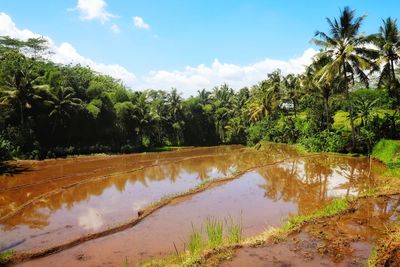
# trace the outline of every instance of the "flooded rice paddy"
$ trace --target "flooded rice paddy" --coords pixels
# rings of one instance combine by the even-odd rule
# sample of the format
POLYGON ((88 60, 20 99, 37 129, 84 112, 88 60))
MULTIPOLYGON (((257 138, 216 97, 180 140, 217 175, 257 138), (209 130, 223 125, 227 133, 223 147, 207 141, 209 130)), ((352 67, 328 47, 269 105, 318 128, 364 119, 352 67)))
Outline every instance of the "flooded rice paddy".
MULTIPOLYGON (((165 196, 186 191, 208 180, 234 176, 236 178, 218 183, 204 191, 178 198, 155 211, 131 227, 108 235, 72 245, 57 253, 22 263, 26 266, 122 266, 127 256, 132 266, 146 259, 164 256, 174 252, 176 247, 179 251, 183 251, 193 227, 200 227, 210 217, 241 222, 244 236, 253 236, 272 226, 281 226, 284 220, 293 215, 310 213, 320 208, 334 197, 356 195, 370 190, 376 183, 376 177, 384 168, 381 164, 367 159, 324 154, 302 156, 292 147, 284 145, 270 145, 258 150, 237 146, 228 146, 186 149, 168 152, 107 156, 95 156, 43 161, 29 161, 18 163, 24 171, 13 175, 0 176, 0 249, 10 248, 17 253, 38 252, 73 241, 84 236, 106 230, 138 217, 138 212, 165 196)), ((245 255, 237 259, 253 260, 245 255)))

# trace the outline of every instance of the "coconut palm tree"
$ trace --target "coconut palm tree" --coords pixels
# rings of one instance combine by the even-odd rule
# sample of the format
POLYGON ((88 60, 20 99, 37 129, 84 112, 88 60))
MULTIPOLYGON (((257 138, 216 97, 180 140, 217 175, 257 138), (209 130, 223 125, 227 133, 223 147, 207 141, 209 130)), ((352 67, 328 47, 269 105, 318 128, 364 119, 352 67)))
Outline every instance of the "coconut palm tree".
POLYGON ((399 62, 400 58, 400 33, 397 24, 397 19, 393 19, 389 17, 387 19, 382 21, 383 25, 379 29, 379 33, 372 36, 372 40, 375 45, 379 48, 379 57, 378 61, 379 65, 383 65, 381 73, 379 79, 379 85, 386 81, 390 84, 396 81, 395 72, 395 65, 399 62))
POLYGON ((49 118, 53 121, 53 128, 52 133, 53 135, 57 126, 65 127, 67 122, 71 119, 71 116, 73 112, 82 107, 82 103, 81 99, 75 97, 75 91, 70 87, 61 87, 56 89, 53 93, 49 94, 50 98, 51 99, 45 100, 45 104, 51 107, 50 108, 49 118))
POLYGON ((260 120, 267 116, 272 114, 272 107, 275 106, 273 97, 273 91, 271 90, 265 90, 267 91, 262 90, 262 85, 255 87, 255 91, 253 95, 249 100, 247 103, 246 107, 247 111, 250 121, 255 122, 260 120))
POLYGON ((210 104, 210 100, 211 100, 210 98, 211 92, 207 91, 204 89, 200 90, 198 90, 198 95, 199 101, 203 106, 205 105, 210 104))
POLYGON ((320 71, 324 66, 330 63, 332 59, 324 54, 321 54, 314 57, 313 61, 306 69, 305 73, 301 77, 300 82, 302 86, 308 90, 308 92, 314 93, 319 96, 321 96, 324 115, 323 116, 325 120, 325 129, 329 129, 331 125, 331 109, 330 100, 333 95, 338 89, 338 82, 339 72, 336 76, 336 79, 328 83, 324 80, 320 79, 321 72, 320 71))
POLYGON ((372 40, 379 50, 379 56, 377 62, 378 66, 382 66, 378 82, 378 86, 386 85, 389 90, 389 93, 396 99, 395 106, 399 107, 400 103, 400 94, 399 90, 400 88, 398 80, 396 79, 395 70, 396 65, 400 60, 400 34, 397 23, 397 19, 393 19, 389 17, 385 20, 383 20, 383 24, 379 29, 379 33, 372 36, 372 40))
POLYGON ((349 85, 354 84, 356 77, 368 87, 368 76, 364 71, 374 66, 372 59, 377 56, 377 51, 366 46, 370 40, 360 33, 360 28, 366 15, 359 17, 355 17, 355 10, 351 10, 346 6, 342 11, 339 19, 334 18, 333 20, 326 18, 330 29, 329 34, 319 31, 316 32, 315 36, 321 39, 314 38, 314 43, 324 48, 320 53, 333 59, 321 69, 321 80, 325 80, 329 82, 333 81, 338 73, 341 77, 341 81, 346 97, 352 133, 352 140, 353 150, 356 146, 356 135, 353 115, 349 92, 349 85))
POLYGON ((297 109, 299 101, 302 95, 300 80, 299 76, 292 74, 290 74, 285 77, 284 78, 284 86, 285 96, 286 100, 290 101, 290 102, 293 106, 294 116, 297 117, 297 109))

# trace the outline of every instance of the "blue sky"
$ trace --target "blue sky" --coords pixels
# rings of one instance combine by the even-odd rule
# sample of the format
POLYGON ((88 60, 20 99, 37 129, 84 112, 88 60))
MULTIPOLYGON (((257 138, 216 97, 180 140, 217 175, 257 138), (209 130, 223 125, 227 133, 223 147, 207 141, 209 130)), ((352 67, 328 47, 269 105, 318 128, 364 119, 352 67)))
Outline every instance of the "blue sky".
MULTIPOLYGON (((0 11, 11 19, 15 29, 4 29, 5 22, 0 28, 0 34, 9 33, 26 29, 33 33, 49 37, 57 49, 65 42, 83 59, 71 56, 76 61, 91 64, 103 64, 97 70, 120 78, 134 89, 143 89, 149 87, 168 89, 175 86, 185 94, 191 94, 201 87, 210 87, 226 81, 234 87, 249 86, 261 79, 264 73, 276 67, 280 67, 287 72, 299 72, 313 54, 310 48, 317 49, 309 42, 316 30, 327 30, 325 17, 337 17, 340 9, 347 5, 357 10, 357 14, 368 14, 364 24, 363 31, 370 33, 377 31, 382 19, 389 16, 396 17, 400 8, 400 0, 308 1, 265 1, 180 0, 158 1, 146 0, 140 1, 84 0, 1 0, 0 11), (128 79, 118 74, 122 69, 111 69, 117 65, 132 76, 128 79)), ((63 46, 62 63, 68 63, 67 47, 63 46)))

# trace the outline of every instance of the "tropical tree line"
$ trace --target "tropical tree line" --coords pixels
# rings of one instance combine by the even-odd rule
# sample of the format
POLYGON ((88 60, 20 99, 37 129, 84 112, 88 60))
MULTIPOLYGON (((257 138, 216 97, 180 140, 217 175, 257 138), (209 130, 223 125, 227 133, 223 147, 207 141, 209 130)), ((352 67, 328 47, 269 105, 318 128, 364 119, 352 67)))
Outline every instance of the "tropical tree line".
POLYGON ((39 38, 20 40, 4 36, 0 38, 0 156, 2 160, 14 157, 25 158, 41 158, 99 152, 130 152, 164 146, 199 145, 210 145, 240 143, 252 145, 262 140, 287 143, 299 143, 313 151, 354 151, 368 153, 375 142, 381 138, 400 138, 400 87, 397 69, 400 57, 400 36, 396 19, 390 18, 384 19, 377 33, 366 35, 361 31, 365 16, 356 16, 355 11, 345 7, 338 18, 326 18, 330 32, 316 31, 313 41, 321 49, 303 73, 283 75, 279 69, 266 75, 266 79, 253 86, 235 90, 225 84, 208 91, 204 89, 198 91, 197 95, 183 99, 176 89, 168 91, 159 90, 133 91, 117 80, 95 72, 87 67, 55 64, 48 59, 49 50, 46 40, 39 38))

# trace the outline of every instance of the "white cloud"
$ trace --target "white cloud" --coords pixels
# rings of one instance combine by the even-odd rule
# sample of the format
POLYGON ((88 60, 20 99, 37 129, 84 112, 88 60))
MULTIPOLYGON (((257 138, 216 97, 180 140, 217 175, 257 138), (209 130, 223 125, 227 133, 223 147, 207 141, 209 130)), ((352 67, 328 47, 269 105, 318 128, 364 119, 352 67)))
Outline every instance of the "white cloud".
POLYGON ((82 21, 83 20, 98 20, 102 23, 109 21, 110 18, 115 17, 115 16, 108 12, 106 9, 107 3, 103 0, 78 0, 78 2, 76 8, 80 13, 82 21))
MULTIPOLYGON (((77 50, 69 43, 65 42, 58 46, 54 44, 50 37, 43 36, 49 43, 50 49, 53 53, 50 55, 50 59, 57 63, 66 64, 80 64, 84 66, 88 66, 97 72, 108 75, 121 80, 126 84, 133 87, 134 83, 136 80, 136 76, 123 67, 117 64, 105 64, 96 62, 79 54, 77 50)), ((0 36, 8 36, 25 40, 29 38, 40 37, 42 36, 33 32, 26 29, 19 29, 12 20, 11 17, 4 13, 0 12, 0 36)))
POLYGON ((41 37, 40 35, 36 34, 31 31, 27 29, 18 29, 15 24, 12 20, 11 17, 6 14, 7 13, 0 12, 0 34, 4 36, 9 36, 20 39, 24 39, 25 40, 31 38, 36 38, 41 37))
POLYGON ((111 26, 111 31, 115 33, 120 33, 120 29, 118 25, 114 24, 111 26))
POLYGON ((232 88, 237 89, 247 86, 253 85, 266 78, 266 75, 277 69, 281 69, 283 74, 294 73, 300 73, 305 70, 305 66, 310 64, 313 56, 318 52, 312 48, 309 48, 300 56, 286 61, 268 58, 250 65, 242 66, 226 63, 222 63, 216 58, 210 67, 203 64, 194 67, 188 66, 181 70, 170 71, 162 70, 150 72, 143 80, 139 89, 154 88, 166 89, 175 87, 184 92, 184 96, 194 95, 198 90, 203 88, 210 89, 215 86, 225 83, 229 84, 232 88))
POLYGON ((134 26, 138 28, 143 29, 149 30, 150 29, 150 25, 144 22, 143 18, 138 16, 134 16, 136 17, 133 17, 134 26))
POLYGON ((80 64, 84 66, 88 66, 97 72, 109 75, 126 83, 127 85, 132 86, 136 80, 136 76, 123 67, 117 64, 108 64, 98 63, 88 58, 86 58, 79 54, 76 50, 71 44, 64 42, 59 46, 54 48, 54 55, 52 56, 52 60, 57 63, 68 64, 80 64))

